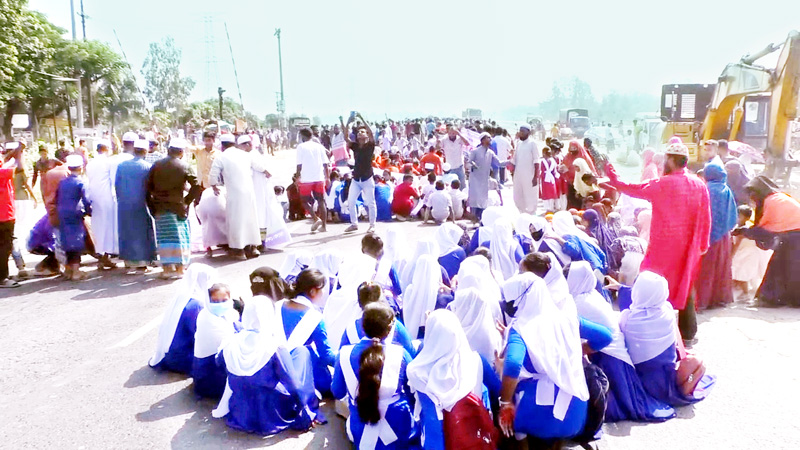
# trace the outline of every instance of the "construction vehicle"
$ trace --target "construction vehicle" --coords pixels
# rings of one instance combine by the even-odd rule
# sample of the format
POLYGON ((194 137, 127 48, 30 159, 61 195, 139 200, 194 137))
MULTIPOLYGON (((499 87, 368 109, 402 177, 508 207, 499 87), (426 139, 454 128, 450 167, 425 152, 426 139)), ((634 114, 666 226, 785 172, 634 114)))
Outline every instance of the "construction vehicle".
POLYGON ((796 163, 791 156, 789 145, 791 141, 790 122, 798 117, 798 94, 800 90, 800 33, 792 30, 784 43, 779 45, 771 44, 757 53, 744 56, 739 62, 728 64, 715 84, 703 85, 698 84, 666 85, 662 86, 661 115, 665 123, 661 141, 665 146, 671 136, 679 136, 689 148, 691 162, 700 159, 700 145, 707 140, 720 139, 743 142, 765 152, 767 174, 773 177, 786 176, 796 163), (756 61, 781 49, 776 68, 770 69, 756 65, 756 61))
POLYGON ((560 139, 583 138, 586 131, 591 127, 591 123, 587 109, 571 108, 568 108, 560 110, 558 126, 559 126, 560 139))

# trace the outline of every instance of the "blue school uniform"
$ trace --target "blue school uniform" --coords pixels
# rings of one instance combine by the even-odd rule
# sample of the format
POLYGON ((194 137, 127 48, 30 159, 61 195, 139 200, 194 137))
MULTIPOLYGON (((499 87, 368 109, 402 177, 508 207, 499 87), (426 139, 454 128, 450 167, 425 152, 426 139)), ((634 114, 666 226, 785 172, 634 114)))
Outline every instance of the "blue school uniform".
MULTIPOLYGON (((395 326, 386 340, 393 344, 401 346, 414 358, 417 353, 412 343, 412 340, 405 326, 399 321, 395 321, 395 326)), ((352 345, 358 342, 365 337, 365 333, 363 329, 363 319, 359 318, 346 327, 341 340, 340 349, 347 345, 352 345)))
POLYGON ((325 326, 320 313, 313 309, 296 310, 285 307, 286 300, 276 304, 278 320, 289 344, 287 348, 291 351, 302 345, 308 347, 311 353, 315 387, 323 395, 329 395, 331 386, 331 374, 328 367, 333 366, 336 356, 329 343, 325 326), (305 326, 301 328, 297 327, 308 313, 313 315, 306 320, 312 325, 316 323, 313 328, 305 326), (297 329, 298 335, 292 335, 297 329))
POLYGON ((461 264, 467 258, 466 252, 460 247, 438 258, 438 262, 445 270, 449 278, 453 277, 457 274, 461 264))
POLYGON ((168 351, 160 362, 153 367, 159 369, 190 375, 194 358, 194 340, 196 329, 197 316, 204 306, 197 300, 191 299, 184 308, 182 312, 168 351))
MULTIPOLYGON (((421 407, 420 419, 421 423, 423 440, 422 445, 425 450, 445 450, 445 446, 443 424, 443 418, 439 418, 439 412, 434 403, 426 393, 419 392, 418 397, 421 407)), ((481 356, 483 376, 482 402, 488 411, 497 411, 499 407, 496 400, 500 397, 501 381, 489 362, 481 356)))
MULTIPOLYGON (((523 433, 539 439, 548 440, 568 439, 575 436, 582 431, 585 424, 588 406, 586 401, 582 401, 575 397, 571 397, 564 419, 560 421, 554 417, 554 405, 536 405, 536 395, 538 380, 532 377, 521 377, 522 369, 532 375, 537 374, 522 338, 516 329, 512 328, 509 333, 503 376, 507 376, 520 379, 516 389, 516 397, 518 401, 514 425, 514 430, 518 433, 523 433)), ((612 339, 610 331, 606 328, 588 321, 581 319, 579 324, 581 338, 586 339, 592 349, 599 350, 608 345, 612 339)), ((555 385, 554 394, 556 398, 561 388, 555 385)))
MULTIPOLYGON (((232 392, 228 404, 229 411, 225 417, 228 426, 241 431, 263 435, 272 435, 287 429, 302 431, 309 429, 314 418, 323 422, 325 420, 314 413, 318 410, 318 400, 314 391, 310 352, 307 347, 301 346, 291 353, 283 347, 279 347, 266 365, 252 376, 239 376, 228 373, 228 384, 232 392)), ((221 351, 216 357, 218 364, 224 369, 226 365, 221 351)))
POLYGON ((364 439, 375 444, 368 447, 378 449, 409 449, 418 448, 419 428, 413 417, 412 397, 407 384, 406 369, 412 358, 402 347, 392 344, 384 345, 384 368, 381 382, 379 406, 382 420, 374 426, 367 425, 361 420, 355 403, 360 365, 361 353, 372 344, 371 340, 366 338, 353 345, 342 347, 339 358, 336 363, 332 387, 333 394, 338 399, 348 398, 350 415, 345 425, 349 438, 354 444, 354 448, 358 449, 364 439), (390 390, 394 395, 389 395, 390 390))
POLYGON ((677 352, 674 344, 657 356, 647 361, 641 362, 635 365, 636 371, 640 378, 645 390, 654 398, 675 407, 689 405, 703 399, 715 381, 715 377, 708 375, 704 375, 698 384, 693 395, 687 396, 678 388, 676 367, 677 352))
POLYGON ((490 248, 490 238, 489 234, 485 233, 481 233, 481 230, 485 228, 482 226, 475 230, 470 240, 470 243, 466 250, 466 255, 470 255, 479 247, 483 247, 490 248))
POLYGON ((570 235, 564 236, 565 243, 563 246, 563 252, 574 261, 588 261, 593 270, 599 270, 604 274, 608 274, 608 263, 606 255, 600 247, 587 241, 583 240, 576 236, 570 235))
POLYGON ((374 195, 376 203, 377 221, 386 222, 392 222, 391 199, 392 193, 391 189, 387 184, 379 183, 375 185, 374 195))
POLYGON ((227 375, 225 368, 218 365, 216 361, 216 354, 202 358, 194 357, 192 365, 191 375, 193 379, 194 391, 198 396, 217 399, 221 397, 224 391, 227 375))

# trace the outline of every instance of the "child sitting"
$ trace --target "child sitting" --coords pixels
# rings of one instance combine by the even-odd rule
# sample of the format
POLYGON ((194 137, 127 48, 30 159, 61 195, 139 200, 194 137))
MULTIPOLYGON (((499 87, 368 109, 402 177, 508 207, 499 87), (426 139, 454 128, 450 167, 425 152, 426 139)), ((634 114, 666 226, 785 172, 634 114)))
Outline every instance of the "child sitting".
POLYGON ((449 190, 449 194, 451 198, 452 207, 455 220, 459 220, 463 218, 464 213, 466 206, 467 194, 461 191, 461 187, 460 183, 458 179, 452 181, 451 185, 451 189, 449 190))
POLYGON ((289 203, 285 188, 281 186, 274 186, 274 192, 277 200, 281 206, 283 210, 283 221, 288 222, 289 203))
POLYGON ((409 174, 403 176, 403 182, 396 187, 394 191, 394 195, 391 208, 393 213, 396 215, 399 220, 404 220, 409 217, 415 205, 415 200, 420 198, 419 192, 413 186, 414 177, 409 174))
POLYGON ((432 217, 435 223, 439 225, 449 219, 455 222, 451 197, 448 193, 444 191, 445 184, 440 180, 435 182, 435 190, 425 197, 425 218, 424 222, 426 222, 432 217))
POLYGON ((330 184, 325 196, 326 207, 329 217, 328 221, 339 221, 338 213, 335 207, 335 202, 338 189, 341 184, 341 176, 338 170, 335 169, 330 172, 330 184))
POLYGON ((288 216, 290 221, 301 220, 305 218, 305 211, 297 184, 298 180, 297 176, 293 174, 292 183, 286 189, 289 207, 289 212, 288 216))

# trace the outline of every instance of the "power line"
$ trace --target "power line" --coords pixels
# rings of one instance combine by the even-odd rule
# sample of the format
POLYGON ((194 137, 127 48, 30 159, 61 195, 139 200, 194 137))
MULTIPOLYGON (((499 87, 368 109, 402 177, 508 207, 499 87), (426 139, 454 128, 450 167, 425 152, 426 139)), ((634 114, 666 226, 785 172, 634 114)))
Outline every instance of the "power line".
POLYGON ((241 91, 239 83, 238 75, 235 62, 233 53, 230 39, 228 31, 227 22, 225 22, 225 29, 228 42, 229 46, 230 53, 233 66, 236 84, 240 101, 240 105, 242 109, 242 113, 243 117, 245 116, 243 103, 241 91))
POLYGON ((152 116, 147 104, 145 97, 137 81, 136 80, 136 76, 128 59, 121 42, 119 38, 115 29, 112 29, 119 46, 124 59, 134 80, 137 90, 142 100, 143 105, 147 113, 149 118, 152 119, 152 116))

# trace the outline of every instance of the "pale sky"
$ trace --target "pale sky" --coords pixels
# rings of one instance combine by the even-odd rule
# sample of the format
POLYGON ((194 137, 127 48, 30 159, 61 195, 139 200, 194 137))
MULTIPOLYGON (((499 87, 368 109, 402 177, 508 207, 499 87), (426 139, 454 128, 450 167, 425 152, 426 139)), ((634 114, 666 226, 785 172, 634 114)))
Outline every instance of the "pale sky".
MULTIPOLYGON (((149 43, 171 35, 183 52, 182 73, 197 81, 192 101, 216 96, 216 86, 222 86, 231 98, 238 98, 224 26, 227 21, 245 108, 261 116, 274 111, 279 84, 277 43, 273 29, 282 28, 284 86, 288 113, 302 113, 330 120, 355 109, 369 118, 433 115, 459 116, 464 107, 482 108, 485 118, 514 106, 534 105, 548 97, 554 80, 575 75, 590 83, 597 98, 612 91, 659 95, 662 83, 714 83, 726 64, 775 42, 783 42, 791 29, 800 29, 800 0, 672 0, 660 2, 644 0, 581 0, 544 2, 540 0, 454 1, 280 0, 192 0, 84 0, 88 38, 104 40, 120 51, 112 30, 118 33, 138 81, 142 83, 140 71, 149 43), (217 58, 208 71, 207 37, 214 39, 211 58, 217 58), (209 36, 203 19, 209 15, 214 21, 209 36)), ((69 0, 29 0, 29 8, 44 12, 52 22, 70 31, 69 0)), ((81 37, 80 19, 76 18, 77 34, 81 37)), ((77 13, 80 0, 74 0, 77 13)))

